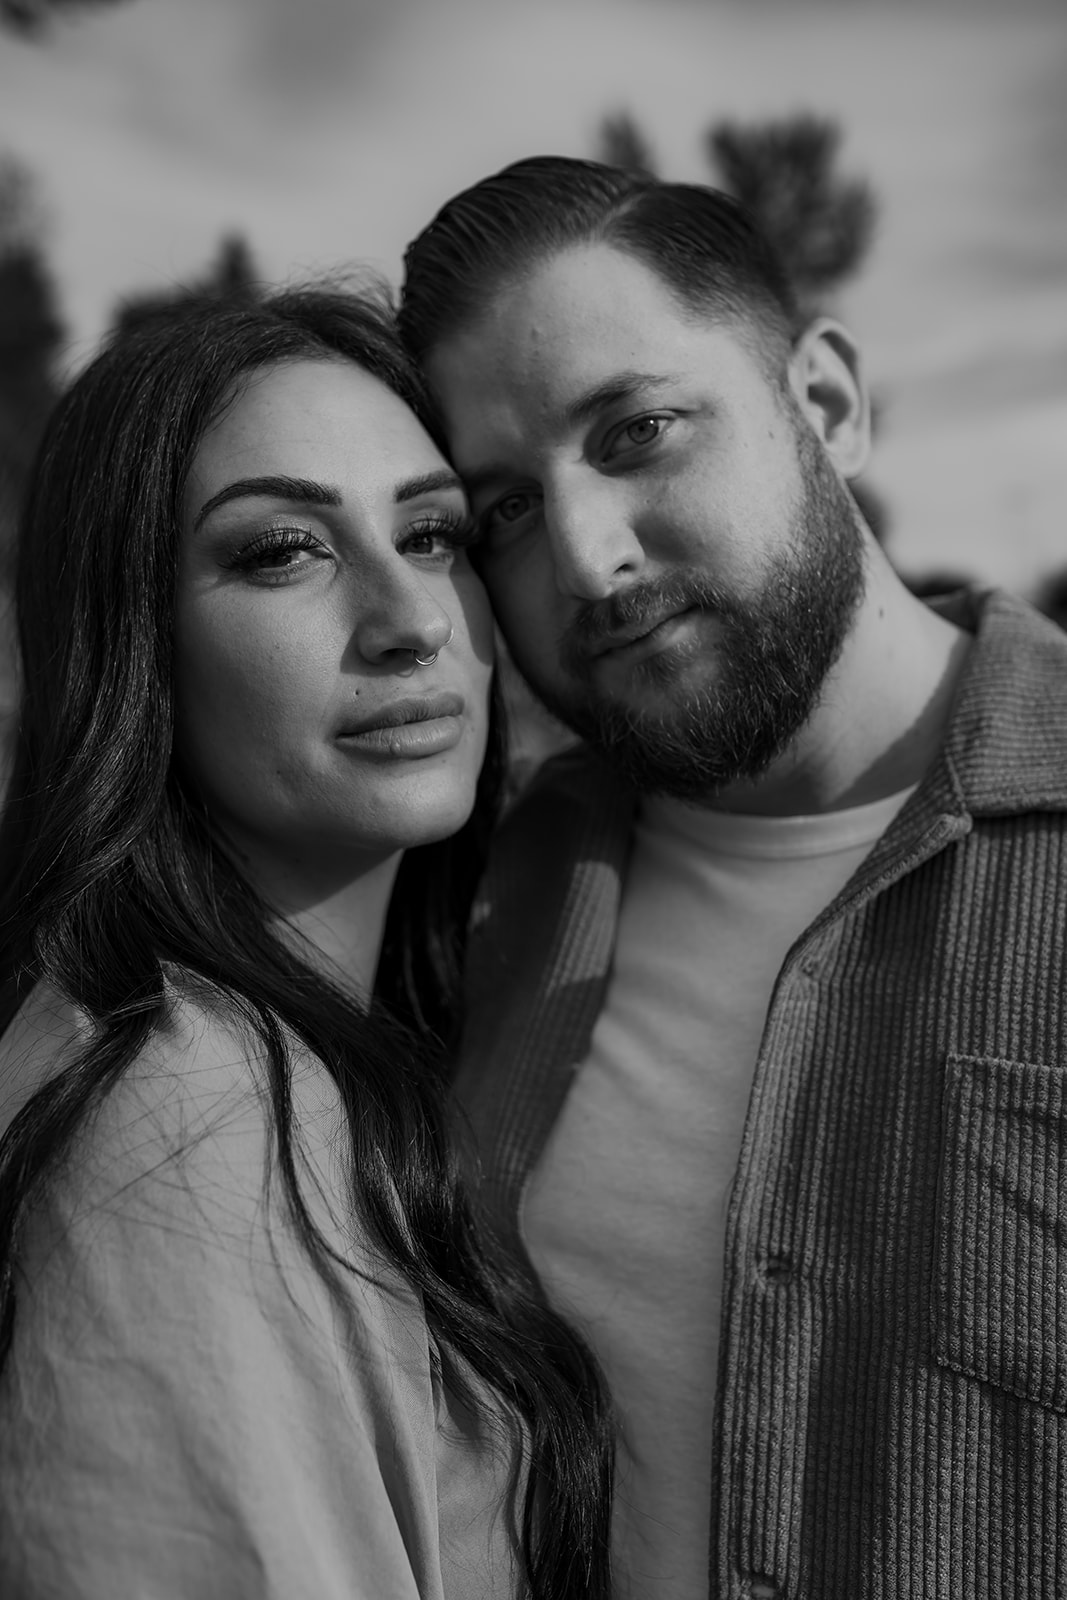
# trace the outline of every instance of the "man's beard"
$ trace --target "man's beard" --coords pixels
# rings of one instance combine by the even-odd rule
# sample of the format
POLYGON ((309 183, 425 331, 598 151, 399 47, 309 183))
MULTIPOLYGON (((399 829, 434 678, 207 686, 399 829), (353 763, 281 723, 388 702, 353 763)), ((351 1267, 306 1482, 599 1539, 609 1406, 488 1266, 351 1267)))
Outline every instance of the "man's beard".
MULTIPOLYGON (((578 692, 562 695, 533 686, 551 711, 602 753, 637 791, 705 803, 733 785, 758 779, 795 738, 815 709, 826 677, 840 654, 864 592, 864 552, 853 500, 800 415, 795 426, 803 498, 792 519, 790 544, 754 599, 738 599, 697 573, 685 572, 636 585, 606 600, 583 605, 570 622, 560 646, 562 665, 578 692), (652 625, 666 613, 693 607, 714 619, 715 681, 687 691, 678 676, 678 647, 651 656, 630 669, 674 698, 662 714, 627 708, 598 693, 594 684, 592 647, 619 630, 652 625)), ((699 637, 690 648, 693 659, 705 647, 699 637)))

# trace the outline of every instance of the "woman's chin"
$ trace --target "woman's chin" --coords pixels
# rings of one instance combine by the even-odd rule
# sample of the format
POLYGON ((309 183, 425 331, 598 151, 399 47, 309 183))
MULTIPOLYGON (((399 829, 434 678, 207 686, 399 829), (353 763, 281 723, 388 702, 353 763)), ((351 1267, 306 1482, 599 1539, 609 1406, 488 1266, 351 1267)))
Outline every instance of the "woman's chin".
MULTIPOLYGON (((397 788, 357 818, 352 819, 350 828, 340 827, 338 834, 347 834, 346 844, 352 853, 383 856, 442 841, 458 833, 469 819, 474 806, 476 786, 474 780, 456 783, 449 780, 397 788)), ((309 825, 309 834, 317 831, 309 825)))
POLYGON ((472 788, 454 796, 440 796, 432 803, 412 805, 405 816, 396 818, 393 829, 393 848, 401 851, 443 841, 457 834, 469 819, 474 805, 474 793, 472 788))

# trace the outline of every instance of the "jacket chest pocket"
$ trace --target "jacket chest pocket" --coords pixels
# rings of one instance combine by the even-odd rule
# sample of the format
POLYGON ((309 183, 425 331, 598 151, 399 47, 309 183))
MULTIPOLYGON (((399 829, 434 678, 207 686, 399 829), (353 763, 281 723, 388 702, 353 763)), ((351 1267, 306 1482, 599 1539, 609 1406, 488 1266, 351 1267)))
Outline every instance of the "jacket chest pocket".
POLYGON ((938 1225, 934 1283, 933 1338, 935 1358, 944 1365, 1059 1412, 1067 1412, 1067 1071, 1009 1060, 950 1056, 947 1061, 938 1192, 938 1225))

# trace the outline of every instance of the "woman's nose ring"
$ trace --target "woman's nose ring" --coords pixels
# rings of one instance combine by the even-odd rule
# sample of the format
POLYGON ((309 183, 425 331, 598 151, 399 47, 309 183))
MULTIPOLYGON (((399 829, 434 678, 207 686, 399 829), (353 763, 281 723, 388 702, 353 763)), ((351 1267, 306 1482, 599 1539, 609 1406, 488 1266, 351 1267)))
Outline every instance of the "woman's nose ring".
POLYGON ((454 638, 454 625, 450 625, 450 629, 448 637, 440 647, 430 655, 422 656, 413 650, 412 652, 414 663, 420 667, 429 667, 436 663, 441 650, 447 648, 454 638))

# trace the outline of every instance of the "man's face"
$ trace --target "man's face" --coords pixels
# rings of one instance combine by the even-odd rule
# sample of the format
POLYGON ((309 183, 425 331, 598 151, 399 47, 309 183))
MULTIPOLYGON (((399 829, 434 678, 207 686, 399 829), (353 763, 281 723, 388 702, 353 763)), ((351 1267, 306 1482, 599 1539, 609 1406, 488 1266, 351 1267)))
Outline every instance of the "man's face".
POLYGON ((682 308, 658 276, 634 257, 597 243, 561 252, 491 298, 479 319, 435 348, 426 366, 445 410, 454 462, 466 480, 483 535, 479 564, 515 662, 550 709, 617 760, 640 787, 703 800, 759 775, 803 726, 842 644, 864 588, 862 548, 850 497, 790 393, 770 379, 739 326, 700 319, 682 308))

